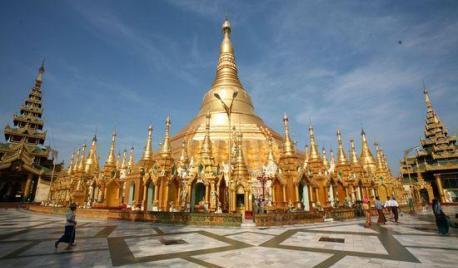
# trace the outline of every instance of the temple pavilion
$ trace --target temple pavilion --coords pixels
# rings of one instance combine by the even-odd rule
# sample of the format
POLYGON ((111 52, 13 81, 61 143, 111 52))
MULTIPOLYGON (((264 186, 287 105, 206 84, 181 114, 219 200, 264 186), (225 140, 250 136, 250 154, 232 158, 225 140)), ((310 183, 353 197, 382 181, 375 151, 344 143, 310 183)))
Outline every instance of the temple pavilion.
POLYGON ((383 200, 392 195, 402 199, 404 195, 401 182, 392 175, 382 148, 376 143, 374 155, 371 151, 366 133, 361 131, 361 150, 358 154, 355 141, 351 138, 347 152, 342 133, 336 129, 338 145, 336 157, 333 151, 320 150, 312 126, 308 127, 309 141, 304 151, 297 149, 289 134, 291 128, 287 114, 278 117, 283 121, 283 133, 278 133, 270 127, 256 114, 250 95, 240 81, 231 38, 232 29, 229 21, 225 20, 222 26, 222 37, 215 78, 204 97, 198 114, 176 134, 170 134, 171 118, 167 115, 160 148, 156 150, 152 147, 153 127, 148 127, 144 149, 139 160, 135 160, 133 147, 116 156, 116 132, 112 135, 110 148, 103 166, 99 165, 96 136, 88 147, 84 145, 75 151, 66 170, 61 172, 51 188, 52 202, 58 205, 65 205, 72 201, 87 207, 116 207, 125 206, 133 210, 156 211, 222 212, 237 213, 252 210, 255 199, 261 199, 268 210, 309 210, 350 206, 364 197, 380 195, 383 200))
POLYGON ((446 127, 433 108, 428 89, 424 87, 424 98, 426 106, 426 119, 424 129, 424 137, 420 141, 420 145, 405 151, 405 157, 401 161, 401 174, 405 184, 415 191, 412 191, 417 198, 430 201, 434 197, 438 199, 443 203, 454 203, 458 202, 458 147, 455 136, 450 136, 446 127), (416 151, 414 156, 408 156, 411 151, 416 151))
POLYGON ((49 187, 52 177, 62 169, 62 164, 55 165, 54 160, 58 153, 49 146, 45 146, 46 132, 44 128, 42 100, 42 91, 43 75, 45 71, 44 61, 38 71, 34 85, 31 89, 23 105, 20 106, 19 113, 13 115, 13 126, 6 125, 4 129, 6 143, 0 143, 0 201, 42 201, 48 198, 49 187))

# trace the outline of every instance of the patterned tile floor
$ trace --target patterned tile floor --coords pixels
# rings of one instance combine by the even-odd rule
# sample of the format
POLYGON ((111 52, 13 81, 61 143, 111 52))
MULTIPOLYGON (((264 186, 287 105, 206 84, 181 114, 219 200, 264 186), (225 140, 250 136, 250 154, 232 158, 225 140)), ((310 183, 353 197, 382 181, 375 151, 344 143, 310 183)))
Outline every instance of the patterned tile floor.
POLYGON ((0 267, 181 267, 325 267, 458 267, 458 231, 452 228, 449 235, 443 236, 437 234, 430 211, 414 217, 405 214, 401 216, 399 225, 388 221, 387 225, 379 226, 375 224, 370 228, 363 228, 363 220, 354 220, 341 222, 260 228, 235 228, 159 225, 148 223, 136 223, 124 221, 102 221, 78 218, 77 245, 68 251, 63 244, 56 250, 53 245, 55 240, 63 233, 64 217, 38 214, 23 210, 9 209, 0 209, 0 267), (344 238, 343 243, 319 241, 321 237, 344 238), (166 245, 164 240, 180 240, 182 244, 166 245))

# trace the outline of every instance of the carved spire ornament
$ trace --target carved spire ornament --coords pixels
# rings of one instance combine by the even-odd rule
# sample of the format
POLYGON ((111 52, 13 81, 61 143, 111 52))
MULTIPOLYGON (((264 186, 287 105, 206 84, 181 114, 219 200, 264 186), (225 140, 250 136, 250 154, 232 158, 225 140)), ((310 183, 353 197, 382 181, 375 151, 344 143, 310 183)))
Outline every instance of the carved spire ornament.
POLYGON ((153 160, 153 156, 152 141, 152 133, 153 129, 151 125, 148 128, 148 135, 146 141, 145 148, 143 153, 142 160, 153 160))
POLYGON ((283 153, 283 156, 294 156, 295 154, 295 146, 290 137, 289 130, 289 122, 287 114, 285 112, 283 119, 284 131, 285 135, 284 133, 283 153))

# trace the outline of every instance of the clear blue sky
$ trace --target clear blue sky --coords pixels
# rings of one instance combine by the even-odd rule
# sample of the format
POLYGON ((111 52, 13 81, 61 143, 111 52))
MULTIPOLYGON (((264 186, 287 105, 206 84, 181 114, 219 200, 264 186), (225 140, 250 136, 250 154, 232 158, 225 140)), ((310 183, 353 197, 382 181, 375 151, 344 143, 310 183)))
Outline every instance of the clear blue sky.
POLYGON ((172 117, 172 132, 176 132, 197 113, 203 96, 213 80, 221 37, 220 29, 223 18, 228 15, 233 27, 233 41, 242 82, 251 95, 257 112, 267 123, 281 132, 282 115, 286 111, 290 116, 292 135, 301 150, 307 138, 307 124, 312 120, 320 147, 336 147, 336 129, 341 127, 345 141, 355 136, 359 150, 359 131, 364 126, 371 143, 378 141, 385 150, 392 168, 397 174, 403 149, 417 144, 422 136, 425 114, 422 90, 422 79, 430 88, 433 105, 452 133, 458 131, 458 1, 123 1, 3 1, 0 10, 0 125, 12 124, 12 114, 17 112, 31 86, 42 58, 46 56, 46 72, 43 85, 47 141, 60 151, 59 158, 67 161, 74 148, 89 141, 96 130, 99 141, 99 155, 105 160, 112 130, 117 129, 120 149, 136 146, 138 159, 150 123, 154 126, 154 141, 156 148, 163 134, 164 120, 169 112, 172 117))

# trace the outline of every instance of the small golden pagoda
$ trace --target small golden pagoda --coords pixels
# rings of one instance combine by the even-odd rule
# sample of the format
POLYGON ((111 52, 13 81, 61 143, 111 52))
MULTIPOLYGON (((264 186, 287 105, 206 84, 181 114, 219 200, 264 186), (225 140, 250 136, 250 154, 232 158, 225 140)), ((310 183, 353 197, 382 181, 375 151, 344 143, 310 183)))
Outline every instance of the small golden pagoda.
MULTIPOLYGON (((250 96, 239 80, 231 38, 231 24, 225 19, 222 28, 223 37, 214 81, 205 95, 198 114, 182 129, 175 136, 170 133, 171 119, 169 115, 165 120, 164 135, 159 150, 152 151, 153 128, 149 127, 141 160, 134 162, 132 148, 127 165, 126 155, 121 161, 115 155, 116 135, 113 134, 111 147, 103 169, 97 172, 95 168, 97 156, 93 149, 86 159, 85 152, 76 153, 75 162, 91 164, 91 168, 76 169, 70 165, 67 173, 63 174, 52 188, 53 196, 64 196, 91 207, 114 207, 125 206, 133 210, 154 211, 171 211, 230 213, 240 213, 253 210, 253 202, 261 199, 268 211, 305 210, 350 206, 364 196, 376 196, 381 188, 383 200, 389 195, 401 196, 399 184, 392 176, 380 147, 376 151, 381 161, 379 167, 371 152, 365 134, 362 130, 362 151, 359 160, 352 140, 349 160, 346 155, 340 130, 337 132, 338 146, 336 163, 332 149, 328 160, 326 149, 319 153, 313 126, 309 127, 309 144, 304 152, 298 151, 290 136, 289 116, 283 115, 283 135, 279 134, 265 124, 255 112, 250 96), (77 191, 86 191, 86 198, 81 199, 77 191), (58 185, 72 185, 73 188, 65 188, 58 185), (85 176, 76 170, 86 170, 85 176), (122 164, 116 165, 117 159, 122 164)), ((63 198, 53 198, 58 204, 63 198)))

